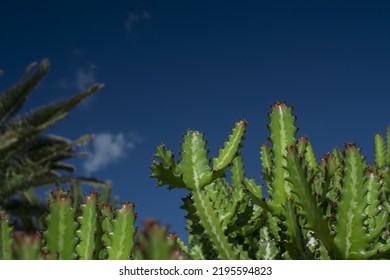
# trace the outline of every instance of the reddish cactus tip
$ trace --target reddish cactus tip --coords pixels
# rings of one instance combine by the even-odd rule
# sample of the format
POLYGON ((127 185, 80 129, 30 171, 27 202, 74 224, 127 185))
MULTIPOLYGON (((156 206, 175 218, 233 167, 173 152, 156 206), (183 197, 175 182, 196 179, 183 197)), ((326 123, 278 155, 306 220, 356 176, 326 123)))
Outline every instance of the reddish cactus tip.
POLYGON ((284 101, 282 102, 276 101, 274 105, 273 104, 273 108, 278 109, 286 109, 287 107, 286 102, 284 101))
POLYGON ((146 232, 152 231, 154 229, 159 227, 159 226, 158 222, 151 218, 147 218, 149 219, 145 219, 143 223, 143 231, 146 232))
POLYGON ((176 240, 178 236, 176 232, 171 232, 169 233, 167 238, 171 240, 176 240))
POLYGON ((101 211, 103 212, 112 211, 113 207, 111 204, 107 203, 105 203, 102 208, 101 211))
POLYGON ((121 209, 126 210, 130 210, 134 209, 135 205, 134 203, 128 201, 123 203, 122 202, 121 209))
POLYGON ((345 150, 356 150, 357 148, 356 149, 356 144, 354 143, 345 143, 344 146, 345 150))
POLYGON ((300 142, 308 142, 308 137, 306 135, 302 135, 298 140, 300 142))
POLYGON ((97 200, 99 197, 99 193, 97 191, 93 191, 89 194, 91 195, 86 196, 87 201, 88 200, 92 199, 93 200, 97 200))
POLYGON ((247 126, 248 125, 248 121, 245 119, 240 119, 242 120, 238 121, 238 125, 241 126, 247 126))

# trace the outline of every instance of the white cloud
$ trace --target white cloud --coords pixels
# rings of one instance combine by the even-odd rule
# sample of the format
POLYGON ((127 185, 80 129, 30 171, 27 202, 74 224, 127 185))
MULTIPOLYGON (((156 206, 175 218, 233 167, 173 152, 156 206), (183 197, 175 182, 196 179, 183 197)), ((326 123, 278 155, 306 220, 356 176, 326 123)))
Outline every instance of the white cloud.
POLYGON ((96 70, 97 68, 95 64, 91 63, 88 64, 88 65, 84 67, 80 67, 75 70, 73 79, 65 78, 60 78, 57 83, 58 87, 62 89, 70 89, 74 90, 75 89, 79 91, 84 91, 95 83, 96 83, 96 70))
POLYGON ((140 21, 143 20, 150 20, 151 18, 150 14, 146 11, 145 10, 141 11, 132 11, 128 12, 128 15, 125 21, 125 23, 124 25, 127 32, 132 32, 135 24, 140 21))
POLYGON ((95 139, 90 143, 91 155, 87 159, 84 164, 84 168, 87 173, 90 174, 102 169, 113 163, 114 163, 126 157, 127 153, 131 150, 135 148, 138 143, 142 142, 142 138, 134 134, 130 134, 126 136, 122 133, 115 134, 109 133, 102 133, 96 135, 95 139))
POLYGON ((88 68, 79 68, 76 72, 76 79, 75 84, 76 88, 80 91, 84 91, 85 90, 90 86, 96 83, 95 73, 95 69, 96 69, 95 65, 91 64, 88 68))

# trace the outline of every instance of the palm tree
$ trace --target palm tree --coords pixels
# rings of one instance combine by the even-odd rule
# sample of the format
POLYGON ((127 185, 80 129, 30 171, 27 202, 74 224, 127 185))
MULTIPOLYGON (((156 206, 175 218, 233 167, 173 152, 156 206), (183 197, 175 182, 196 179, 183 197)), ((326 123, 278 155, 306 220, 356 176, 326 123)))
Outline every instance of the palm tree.
POLYGON ((38 64, 34 63, 29 66, 19 81, 12 87, 0 95, 0 211, 5 211, 24 222, 23 227, 30 227, 26 224, 36 223, 30 219, 36 214, 42 213, 44 206, 33 192, 38 187, 68 183, 77 186, 81 183, 85 183, 102 186, 109 186, 104 182, 91 178, 81 177, 72 175, 75 170, 74 166, 63 161, 69 159, 87 155, 83 153, 74 151, 76 147, 91 140, 94 135, 86 135, 74 141, 55 135, 46 135, 42 133, 57 122, 65 118, 71 109, 103 86, 102 84, 96 84, 84 91, 66 100, 47 105, 23 115, 16 115, 25 103, 30 94, 49 71, 49 62, 45 59, 38 64))

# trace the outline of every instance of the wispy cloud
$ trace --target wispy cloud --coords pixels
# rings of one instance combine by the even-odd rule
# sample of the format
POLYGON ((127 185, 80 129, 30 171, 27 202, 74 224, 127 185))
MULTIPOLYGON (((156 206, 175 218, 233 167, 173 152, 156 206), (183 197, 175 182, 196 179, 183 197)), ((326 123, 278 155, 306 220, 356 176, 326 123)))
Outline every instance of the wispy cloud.
POLYGON ((126 135, 123 133, 114 134, 110 133, 100 133, 102 134, 97 134, 96 138, 90 143, 90 151, 91 155, 87 159, 84 164, 85 171, 89 174, 96 172, 106 167, 111 164, 116 162, 126 157, 128 152, 136 147, 136 145, 142 142, 142 138, 135 134, 130 134, 126 135))
POLYGON ((63 78, 59 79, 57 84, 60 88, 65 89, 75 89, 79 91, 83 91, 87 89, 89 87, 96 83, 96 65, 90 62, 87 66, 83 67, 79 67, 75 70, 73 79, 63 78))
POLYGON ((135 25, 137 23, 142 20, 150 20, 151 18, 151 17, 148 11, 143 10, 141 11, 132 11, 128 12, 128 15, 126 19, 124 24, 125 28, 128 33, 132 32, 135 25))
POLYGON ((76 86, 79 91, 81 91, 85 90, 96 82, 95 73, 96 66, 93 64, 91 64, 87 67, 89 68, 79 68, 76 72, 76 86))

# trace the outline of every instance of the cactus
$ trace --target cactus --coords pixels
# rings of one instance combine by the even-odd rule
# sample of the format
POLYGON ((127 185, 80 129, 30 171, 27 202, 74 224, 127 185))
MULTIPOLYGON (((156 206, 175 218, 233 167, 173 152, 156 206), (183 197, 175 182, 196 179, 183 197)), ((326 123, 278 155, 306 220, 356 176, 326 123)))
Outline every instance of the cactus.
POLYGON ((186 246, 180 241, 178 237, 175 233, 170 233, 167 238, 167 227, 160 227, 158 223, 155 220, 149 219, 144 221, 143 230, 139 232, 137 240, 137 244, 134 255, 135 255, 135 259, 142 260, 166 260, 183 259, 182 249, 186 246))
POLYGON ((306 135, 296 139, 297 129, 291 107, 277 102, 271 108, 268 127, 270 133, 269 142, 261 146, 260 152, 263 180, 263 185, 258 185, 254 179, 246 179, 240 151, 247 123, 243 121, 237 122, 231 134, 216 158, 208 159, 202 133, 189 130, 184 137, 180 161, 175 162, 173 153, 164 146, 159 146, 151 167, 152 177, 158 179, 158 186, 167 185, 169 189, 182 188, 189 190, 190 194, 184 199, 182 208, 186 210, 187 228, 189 232, 189 242, 188 255, 193 259, 385 259, 390 257, 389 222, 390 205, 389 201, 390 185, 390 125, 387 130, 386 139, 378 133, 375 137, 375 163, 369 166, 356 145, 348 143, 342 152, 336 147, 332 154, 327 153, 318 164, 313 147, 306 135), (263 195, 263 186, 267 189, 268 195, 263 195), (227 169, 230 169, 231 178, 228 177, 227 169))
POLYGON ((11 259, 12 249, 11 251, 12 246, 12 242, 11 235, 12 230, 10 226, 9 225, 9 221, 7 217, 1 214, 0 215, 0 259, 7 260, 11 259))
MULTIPOLYGON (((25 232, 13 229, 8 218, 4 215, 0 214, 0 259, 23 259, 27 260, 40 259, 62 259, 67 260, 78 259, 85 260, 98 259, 121 260, 151 258, 151 251, 159 259, 185 258, 180 249, 186 247, 181 243, 179 248, 179 238, 167 235, 165 230, 154 230, 148 233, 147 239, 142 233, 136 238, 134 204, 130 202, 123 203, 118 210, 106 203, 101 208, 99 202, 100 194, 94 191, 80 200, 76 206, 70 193, 65 191, 60 187, 51 192, 49 201, 48 214, 45 218, 46 229, 43 233, 39 232, 32 235, 25 232), (139 254, 141 243, 144 249, 144 240, 149 240, 148 254, 139 254)), ((107 194, 103 194, 103 198, 107 203, 107 194)))

